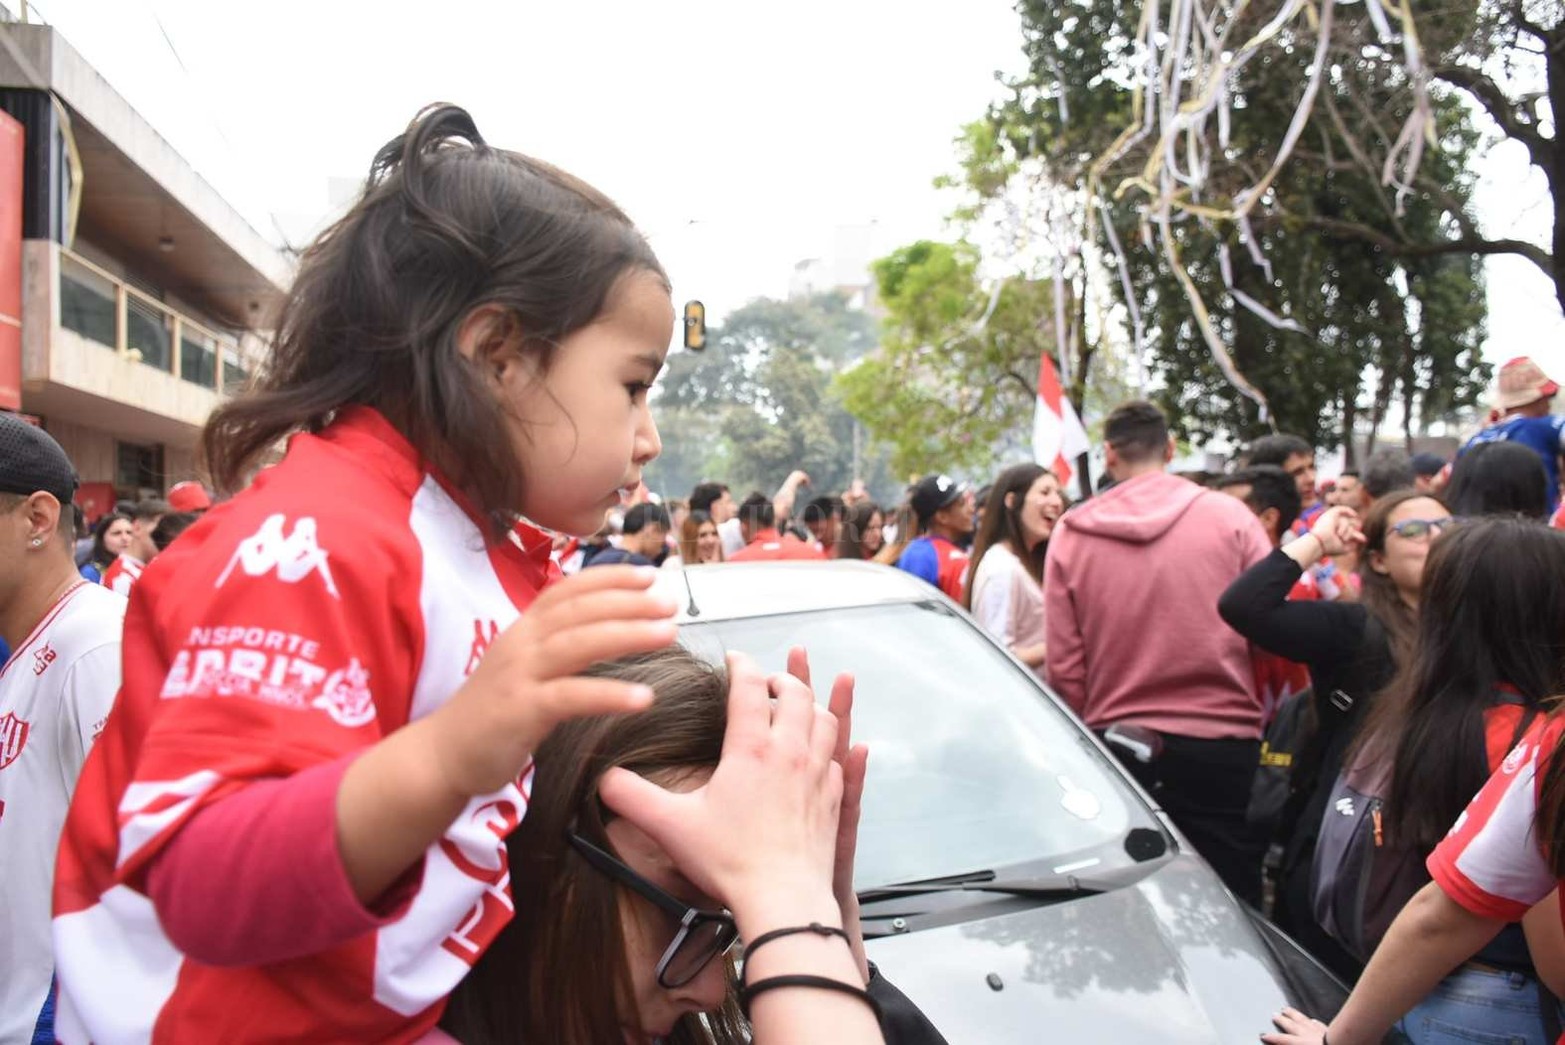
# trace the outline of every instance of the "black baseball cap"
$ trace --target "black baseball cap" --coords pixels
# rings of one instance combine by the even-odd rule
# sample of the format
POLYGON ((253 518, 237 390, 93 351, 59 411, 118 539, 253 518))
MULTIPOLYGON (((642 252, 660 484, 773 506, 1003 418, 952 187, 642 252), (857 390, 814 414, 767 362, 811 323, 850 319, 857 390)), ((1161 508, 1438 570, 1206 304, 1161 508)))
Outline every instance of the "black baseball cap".
POLYGON ((937 512, 953 503, 966 492, 966 486, 943 474, 926 477, 918 482, 913 488, 910 500, 911 505, 921 525, 927 523, 937 512))
POLYGON ((0 412, 0 492, 29 496, 40 491, 51 493, 63 506, 71 503, 78 485, 78 479, 70 460, 61 446, 44 430, 12 413, 0 412))
POLYGON ((1415 455, 1410 459, 1415 475, 1427 477, 1438 475, 1448 463, 1444 458, 1434 453, 1422 452, 1415 455))

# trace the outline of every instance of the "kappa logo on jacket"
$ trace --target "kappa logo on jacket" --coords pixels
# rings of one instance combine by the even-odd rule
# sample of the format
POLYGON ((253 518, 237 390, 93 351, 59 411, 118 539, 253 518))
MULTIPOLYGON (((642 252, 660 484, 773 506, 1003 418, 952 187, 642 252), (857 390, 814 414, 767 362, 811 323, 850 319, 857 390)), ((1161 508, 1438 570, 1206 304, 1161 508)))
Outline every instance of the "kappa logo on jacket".
POLYGON ((12 712, 7 712, 0 720, 0 771, 16 760, 26 743, 30 729, 29 723, 20 719, 12 712))
POLYGON ((313 573, 319 573, 328 591, 333 597, 341 598, 328 565, 329 554, 316 542, 317 523, 311 516, 298 519, 290 533, 285 534, 286 518, 283 514, 275 514, 268 517, 254 535, 241 541, 233 556, 216 582, 215 587, 221 587, 238 565, 248 577, 260 577, 273 572, 285 583, 298 583, 313 573))

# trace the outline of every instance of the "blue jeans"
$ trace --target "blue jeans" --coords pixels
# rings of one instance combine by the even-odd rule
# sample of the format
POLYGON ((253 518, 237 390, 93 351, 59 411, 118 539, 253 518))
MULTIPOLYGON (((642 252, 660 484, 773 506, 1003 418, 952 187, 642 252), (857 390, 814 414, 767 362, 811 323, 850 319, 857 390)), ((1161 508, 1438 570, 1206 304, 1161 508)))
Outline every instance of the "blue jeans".
POLYGON ((1545 1031, 1537 980, 1523 974, 1481 970, 1466 965, 1450 975, 1401 1020, 1398 1027, 1414 1045, 1555 1045, 1545 1031))

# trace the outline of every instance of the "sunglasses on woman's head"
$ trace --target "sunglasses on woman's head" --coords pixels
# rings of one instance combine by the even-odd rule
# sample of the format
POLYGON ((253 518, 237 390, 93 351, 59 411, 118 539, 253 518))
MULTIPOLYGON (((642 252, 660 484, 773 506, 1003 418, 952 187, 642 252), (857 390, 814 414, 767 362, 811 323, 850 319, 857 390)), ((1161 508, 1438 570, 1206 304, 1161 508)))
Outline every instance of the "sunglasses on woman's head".
POLYGON ((1455 521, 1452 517, 1447 516, 1437 519, 1414 519, 1404 520, 1390 527, 1390 531, 1406 539, 1417 540, 1436 535, 1453 525, 1455 521))
POLYGON ((574 823, 566 830, 567 840, 588 863, 604 875, 629 888, 677 921, 679 929, 660 959, 656 969, 657 982, 666 989, 678 988, 692 981, 711 960, 728 951, 737 940, 738 931, 732 915, 726 911, 705 911, 691 906, 668 893, 635 871, 616 857, 580 836, 574 823))

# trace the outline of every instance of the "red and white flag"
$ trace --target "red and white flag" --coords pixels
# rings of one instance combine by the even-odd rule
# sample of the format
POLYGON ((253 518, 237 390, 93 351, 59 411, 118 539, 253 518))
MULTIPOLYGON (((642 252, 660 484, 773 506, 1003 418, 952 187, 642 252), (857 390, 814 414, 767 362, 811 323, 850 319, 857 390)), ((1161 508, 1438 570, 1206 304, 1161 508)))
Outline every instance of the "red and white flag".
POLYGON ((1033 436, 1033 449, 1036 462, 1052 470, 1062 486, 1068 485, 1073 472, 1073 462, 1090 448, 1090 441, 1070 401, 1063 393, 1056 368, 1049 354, 1045 352, 1041 358, 1033 436))

